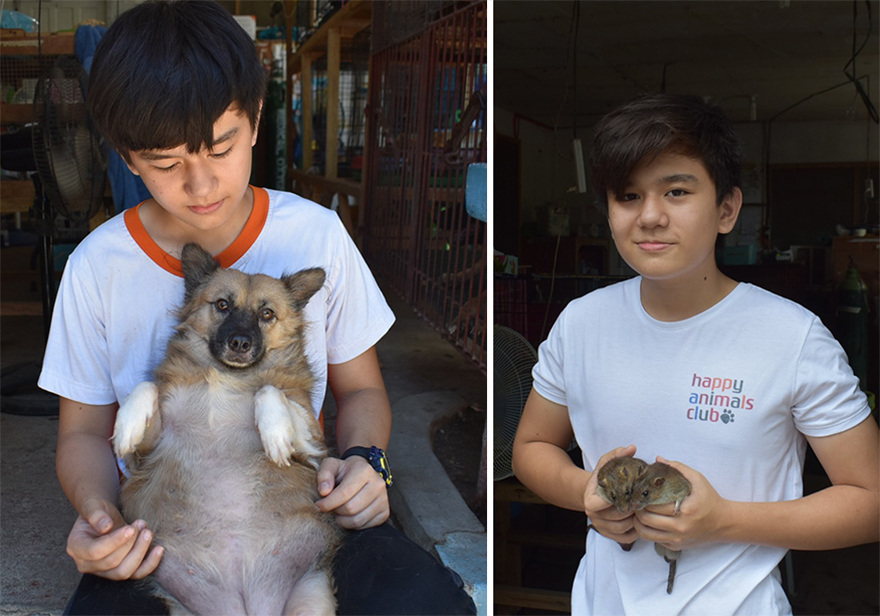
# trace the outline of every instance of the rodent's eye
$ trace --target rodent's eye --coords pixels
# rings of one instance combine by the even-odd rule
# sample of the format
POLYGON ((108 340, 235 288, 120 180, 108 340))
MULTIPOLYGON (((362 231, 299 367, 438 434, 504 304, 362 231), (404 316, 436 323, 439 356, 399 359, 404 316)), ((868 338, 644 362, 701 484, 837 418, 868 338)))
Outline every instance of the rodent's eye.
POLYGON ((275 315, 273 310, 266 308, 268 309, 263 309, 261 312, 261 318, 265 321, 269 321, 273 319, 275 315))
POLYGON ((229 304, 228 300, 221 298, 215 302, 216 308, 222 312, 226 312, 229 308, 229 304))
POLYGON ((642 493, 642 497, 648 498, 647 497, 649 496, 649 492, 650 491, 646 490, 642 493))

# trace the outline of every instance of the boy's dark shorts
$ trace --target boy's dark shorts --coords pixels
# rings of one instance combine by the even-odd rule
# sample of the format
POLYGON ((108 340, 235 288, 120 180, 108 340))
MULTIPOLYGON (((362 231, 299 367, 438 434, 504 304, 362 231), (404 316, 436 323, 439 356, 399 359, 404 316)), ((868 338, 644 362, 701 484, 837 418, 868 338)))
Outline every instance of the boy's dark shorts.
MULTIPOLYGON (((338 553, 334 566, 334 574, 337 587, 338 614, 385 615, 416 614, 476 614, 475 603, 465 591, 460 577, 388 523, 378 527, 348 533, 338 553)), ((151 596, 143 582, 135 581, 116 582, 86 574, 64 612, 71 615, 143 615, 168 614, 163 602, 151 596)))

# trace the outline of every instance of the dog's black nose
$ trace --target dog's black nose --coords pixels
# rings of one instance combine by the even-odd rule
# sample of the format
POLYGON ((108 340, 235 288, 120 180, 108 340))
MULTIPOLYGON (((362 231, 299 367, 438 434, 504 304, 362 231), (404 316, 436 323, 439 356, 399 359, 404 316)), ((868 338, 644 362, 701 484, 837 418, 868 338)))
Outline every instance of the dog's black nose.
POLYGON ((239 352, 247 352, 251 349, 252 343, 251 339, 249 336, 238 334, 240 335, 233 335, 229 340, 229 347, 232 351, 239 352))

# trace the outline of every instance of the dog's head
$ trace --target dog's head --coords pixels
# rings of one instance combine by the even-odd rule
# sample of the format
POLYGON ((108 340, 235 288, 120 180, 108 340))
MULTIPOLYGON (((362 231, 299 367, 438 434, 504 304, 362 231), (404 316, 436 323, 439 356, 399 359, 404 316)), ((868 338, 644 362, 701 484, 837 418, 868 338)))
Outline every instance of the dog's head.
POLYGON ((224 269, 205 251, 196 244, 188 244, 183 248, 182 257, 185 285, 185 301, 180 315, 181 323, 178 329, 191 331, 206 342, 210 355, 225 366, 232 368, 247 368, 261 361, 268 353, 277 348, 289 348, 293 340, 301 334, 303 328, 302 311, 309 300, 323 285, 326 276, 322 268, 307 269, 278 279, 260 274, 248 275, 236 270, 224 269))

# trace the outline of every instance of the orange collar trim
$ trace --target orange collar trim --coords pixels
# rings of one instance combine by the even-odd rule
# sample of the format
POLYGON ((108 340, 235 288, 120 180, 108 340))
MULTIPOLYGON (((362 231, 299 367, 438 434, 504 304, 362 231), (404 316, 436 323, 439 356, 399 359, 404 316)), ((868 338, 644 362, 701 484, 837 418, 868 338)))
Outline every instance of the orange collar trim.
MULTIPOLYGON (((256 241, 266 222, 269 210, 269 199, 268 194, 264 189, 252 186, 254 197, 254 203, 252 211, 242 231, 232 244, 214 258, 222 267, 227 268, 235 264, 250 248, 256 241)), ((127 230, 138 245, 150 259, 165 270, 179 277, 183 277, 182 264, 180 260, 163 250, 148 233, 141 220, 138 211, 142 204, 124 212, 124 220, 127 230)))

